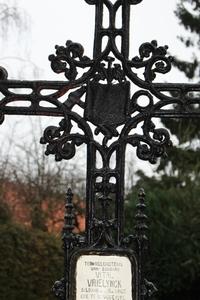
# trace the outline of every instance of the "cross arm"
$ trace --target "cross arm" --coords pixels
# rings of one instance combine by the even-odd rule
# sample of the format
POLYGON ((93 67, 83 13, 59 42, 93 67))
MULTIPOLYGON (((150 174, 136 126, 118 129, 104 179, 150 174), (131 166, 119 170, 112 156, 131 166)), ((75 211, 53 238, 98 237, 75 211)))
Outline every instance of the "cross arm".
POLYGON ((11 115, 35 115, 58 116, 63 116, 63 112, 62 108, 63 102, 61 99, 70 89, 74 88, 79 85, 77 83, 62 81, 31 81, 9 80, 0 80, 0 90, 1 94, 0 107, 1 116, 6 114, 11 115))
POLYGON ((178 117, 181 118, 200 117, 200 84, 196 84, 174 83, 153 83, 150 89, 153 95, 155 95, 157 99, 154 103, 154 110, 153 117, 166 118, 178 117))

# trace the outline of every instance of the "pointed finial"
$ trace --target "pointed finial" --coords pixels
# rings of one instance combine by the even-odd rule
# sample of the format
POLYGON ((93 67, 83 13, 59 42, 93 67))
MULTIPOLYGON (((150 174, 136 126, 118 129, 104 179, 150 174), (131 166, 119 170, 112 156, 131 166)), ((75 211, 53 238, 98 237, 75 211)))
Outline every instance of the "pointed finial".
POLYGON ((145 201, 145 193, 144 189, 141 188, 138 193, 138 204, 136 205, 137 211, 135 218, 136 220, 136 225, 135 227, 137 239, 138 238, 143 241, 148 240, 148 239, 146 235, 146 230, 147 232, 148 227, 146 223, 147 219, 147 215, 145 213, 146 208, 145 201))
POLYGON ((75 216, 73 212, 74 208, 73 201, 72 203, 73 198, 73 194, 71 189, 69 188, 66 194, 65 212, 64 217, 63 238, 70 234, 73 230, 75 226, 74 225, 75 216))

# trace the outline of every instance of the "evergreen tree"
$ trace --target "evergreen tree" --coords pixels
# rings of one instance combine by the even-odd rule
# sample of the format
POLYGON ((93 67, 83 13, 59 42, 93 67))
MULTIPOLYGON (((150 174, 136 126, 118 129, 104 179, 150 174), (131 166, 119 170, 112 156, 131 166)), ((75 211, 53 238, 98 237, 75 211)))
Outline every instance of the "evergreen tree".
MULTIPOLYGON (((175 136, 177 141, 171 149, 168 149, 168 159, 162 159, 157 169, 157 175, 150 178, 140 171, 139 175, 140 179, 128 196, 127 207, 128 220, 127 229, 133 227, 131 220, 134 214, 134 210, 136 195, 136 190, 141 186, 145 188, 149 201, 150 232, 151 252, 149 267, 149 277, 156 282, 159 292, 155 298, 162 300, 168 299, 175 300, 175 299, 194 300, 200 299, 200 188, 200 118, 192 119, 163 119, 162 122, 171 134, 175 136)), ((185 27, 186 31, 185 36, 178 37, 186 46, 196 52, 191 62, 181 60, 177 55, 174 62, 175 67, 185 74, 188 79, 197 78, 197 82, 200 72, 200 65, 198 52, 200 49, 200 0, 179 0, 175 14, 179 21, 180 25, 185 27)), ((190 97, 198 96, 193 94, 190 97)))
MULTIPOLYGON (((175 177, 175 182, 179 185, 187 185, 188 187, 195 184, 199 185, 200 167, 200 133, 199 129, 200 125, 200 118, 194 118, 192 119, 166 119, 162 121, 171 134, 175 135, 178 141, 178 146, 175 146, 167 152, 169 155, 168 160, 162 162, 158 169, 158 171, 164 170, 165 175, 167 170, 170 176, 175 177)), ((188 79, 192 79, 195 78, 198 82, 200 73, 200 61, 198 60, 200 47, 200 0, 179 0, 175 14, 179 20, 180 26, 183 26, 186 30, 186 36, 179 36, 178 38, 182 41, 185 46, 189 48, 194 52, 192 61, 189 62, 182 60, 175 56, 174 64, 179 70, 185 74, 188 79)), ((197 97, 197 93, 190 93, 189 98, 197 97)))
POLYGON ((182 60, 175 58, 175 66, 177 66, 180 71, 184 72, 185 75, 190 79, 194 78, 196 74, 198 77, 200 68, 197 52, 198 48, 200 51, 200 41, 199 37, 200 31, 200 0, 179 0, 177 7, 177 9, 175 13, 179 21, 180 25, 184 27, 187 32, 186 36, 180 36, 178 37, 185 46, 190 48, 194 50, 193 58, 190 62, 182 60))

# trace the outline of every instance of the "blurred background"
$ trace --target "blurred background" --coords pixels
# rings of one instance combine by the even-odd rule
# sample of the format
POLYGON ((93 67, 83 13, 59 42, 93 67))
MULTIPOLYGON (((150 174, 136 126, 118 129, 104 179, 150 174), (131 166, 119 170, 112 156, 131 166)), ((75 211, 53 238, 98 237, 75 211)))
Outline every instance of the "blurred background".
MULTIPOLYGON (((0 129, 0 244, 0 300, 41 300, 54 299, 51 293, 51 288, 54 282, 63 276, 63 257, 61 239, 61 234, 63 223, 65 191, 70 186, 74 193, 74 204, 76 208, 76 232, 83 233, 85 228, 84 210, 85 206, 85 172, 86 156, 84 147, 79 147, 76 157, 70 162, 54 163, 54 157, 44 157, 45 148, 38 143, 44 129, 49 125, 59 124, 59 119, 48 117, 21 117, 7 116, 0 129)), ((200 143, 199 120, 174 120, 160 121, 171 132, 174 147, 168 150, 168 158, 163 159, 153 166, 146 162, 139 161, 133 149, 127 148, 126 173, 126 219, 125 230, 127 234, 133 232, 135 208, 138 188, 145 187, 148 209, 150 250, 147 259, 147 269, 148 279, 155 282, 159 291, 154 298, 160 300, 196 300, 200 299, 200 143)), ((9 79, 52 80, 64 80, 64 76, 54 74, 50 67, 48 56, 53 53, 55 45, 64 45, 67 39, 83 44, 87 56, 92 57, 94 26, 94 7, 86 4, 84 0, 44 0, 40 1, 28 0, 0 0, 0 64, 8 70, 9 79)), ((175 57, 173 70, 167 75, 158 77, 159 82, 199 82, 200 66, 199 58, 200 40, 200 0, 144 0, 141 4, 132 8, 131 16, 130 53, 132 57, 138 55, 139 46, 144 42, 149 42, 156 39, 159 45, 169 45, 169 54, 175 57)))

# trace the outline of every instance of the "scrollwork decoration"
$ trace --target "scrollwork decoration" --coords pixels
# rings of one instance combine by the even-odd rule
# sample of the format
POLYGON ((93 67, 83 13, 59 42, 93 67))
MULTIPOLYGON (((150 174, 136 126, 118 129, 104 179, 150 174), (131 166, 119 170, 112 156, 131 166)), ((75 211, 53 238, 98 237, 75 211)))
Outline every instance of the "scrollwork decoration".
POLYGON ((58 117, 62 119, 58 126, 49 126, 44 132, 41 143, 46 145, 46 155, 54 154, 57 161, 64 159, 68 160, 74 157, 77 147, 83 144, 87 144, 86 213, 86 232, 83 236, 74 234, 74 216, 72 198, 72 192, 68 189, 63 237, 65 256, 65 277, 55 283, 53 289, 56 296, 62 300, 70 299, 68 294, 71 283, 69 279, 69 265, 72 252, 78 248, 95 247, 117 249, 132 248, 138 258, 138 283, 134 284, 134 289, 140 289, 135 298, 142 299, 149 298, 156 289, 154 285, 146 280, 142 273, 143 265, 142 258, 143 252, 146 248, 146 218, 144 210, 144 193, 140 190, 135 232, 131 235, 124 238, 124 176, 126 147, 128 143, 136 148, 136 154, 140 159, 154 163, 162 156, 166 157, 166 149, 172 144, 168 131, 163 128, 157 128, 151 119, 163 117, 167 118, 200 117, 199 101, 200 84, 167 84, 154 82, 158 74, 165 74, 171 70, 172 62, 172 57, 167 54, 167 46, 159 46, 156 41, 142 44, 139 49, 139 55, 129 61, 129 28, 130 6, 139 4, 143 0, 84 0, 90 5, 96 5, 96 17, 93 59, 89 59, 84 53, 83 45, 68 40, 64 46, 56 46, 56 53, 49 56, 52 70, 58 74, 63 73, 67 81, 31 81, 9 80, 7 71, 0 67, 0 125, 4 119, 4 115, 40 115, 58 117), (109 14, 109 24, 106 29, 103 25, 103 16, 105 7, 109 14), (121 9, 122 21, 121 29, 116 26, 116 19, 121 9), (131 84, 140 89, 130 98, 131 84), (102 165, 98 168, 97 159, 99 152, 102 165), (83 114, 76 113, 74 108, 78 105, 83 114), (94 136, 102 134, 101 143, 94 136), (78 127, 78 132, 74 132, 74 121, 78 127), (115 166, 111 168, 111 161, 114 156, 115 166), (139 75, 137 71, 143 70, 143 76, 139 75), (142 133, 138 133, 137 128, 141 126, 142 133), (188 93, 194 93, 194 97, 190 97, 188 93), (18 105, 22 100, 26 105, 18 105), (107 37, 107 44, 102 40, 107 37), (62 101, 65 94, 67 99, 62 101), (121 43, 118 44, 118 37, 121 43))
POLYGON ((137 56, 133 58, 130 64, 133 68, 134 67, 138 69, 141 68, 145 68, 144 75, 145 81, 150 82, 152 82, 156 77, 156 73, 160 73, 164 74, 168 73, 171 69, 172 63, 173 58, 170 56, 166 57, 167 53, 168 46, 160 46, 158 47, 157 41, 154 40, 150 43, 145 43, 140 46, 139 51, 140 56, 137 56))
POLYGON ((84 56, 84 49, 82 45, 78 43, 73 43, 72 41, 68 40, 66 43, 66 47, 62 46, 56 46, 56 55, 53 54, 49 56, 49 59, 51 63, 52 70, 56 73, 64 73, 66 78, 70 80, 75 80, 78 74, 77 68, 84 68, 88 67, 92 65, 92 61, 86 56, 84 56))
POLYGON ((86 142, 87 142, 87 138, 83 135, 76 133, 78 134, 70 134, 72 127, 72 125, 70 117, 65 117, 65 119, 62 119, 58 127, 54 126, 51 126, 47 127, 42 138, 40 139, 40 143, 43 144, 48 144, 46 150, 45 154, 47 155, 51 154, 55 155, 55 161, 59 161, 63 159, 69 160, 70 159, 75 155, 76 151, 76 146, 79 146, 86 142))
POLYGON ((8 76, 8 73, 6 69, 2 67, 0 67, 0 80, 7 80, 8 76))
POLYGON ((52 292, 53 292, 55 296, 61 300, 65 300, 65 284, 66 286, 65 279, 63 278, 60 280, 55 282, 52 288, 52 292))
POLYGON ((158 128, 157 130, 155 124, 149 119, 145 119, 142 127, 144 134, 142 135, 138 134, 128 135, 125 139, 128 143, 134 147, 136 147, 136 152, 138 157, 143 160, 148 161, 153 164, 155 164, 156 163, 158 158, 167 156, 166 149, 168 147, 172 146, 172 142, 170 138, 170 136, 167 130, 163 128, 158 128))
POLYGON ((150 299, 157 291, 158 293, 158 290, 155 285, 152 282, 148 281, 145 277, 144 282, 144 283, 142 287, 142 292, 143 296, 147 299, 150 299))

